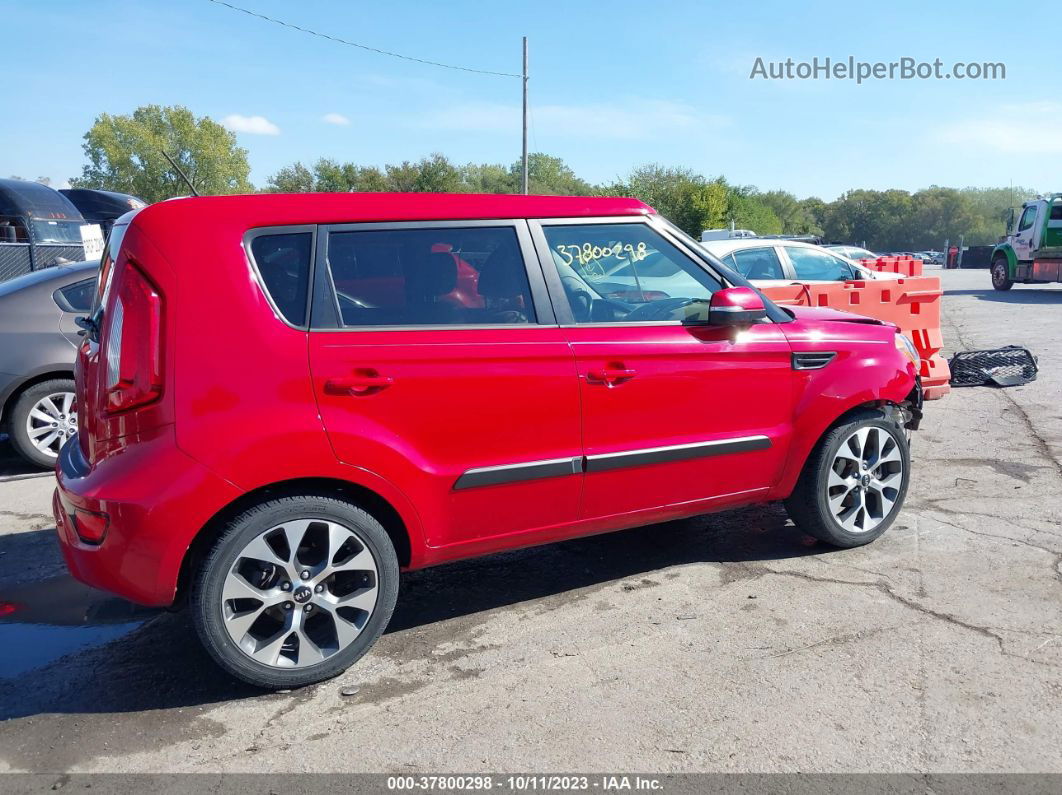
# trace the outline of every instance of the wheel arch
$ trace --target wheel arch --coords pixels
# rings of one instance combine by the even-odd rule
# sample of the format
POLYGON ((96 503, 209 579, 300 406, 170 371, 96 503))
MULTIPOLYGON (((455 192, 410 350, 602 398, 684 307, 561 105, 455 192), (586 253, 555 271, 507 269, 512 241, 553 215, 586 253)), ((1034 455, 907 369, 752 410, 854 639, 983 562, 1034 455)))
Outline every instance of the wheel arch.
POLYGON ((53 365, 29 376, 10 387, 6 394, 0 397, 0 423, 8 423, 15 404, 23 393, 37 384, 56 379, 73 379, 74 375, 72 365, 65 370, 58 366, 53 365))
POLYGON ((807 434, 799 450, 793 450, 787 464, 785 476, 771 493, 771 499, 785 499, 791 494, 810 457, 826 435, 835 428, 845 423, 857 414, 869 410, 899 411, 900 402, 883 398, 876 398, 857 402, 849 405, 818 428, 816 432, 807 434))
POLYGON ((1011 279, 1015 279, 1018 260, 1015 252, 1010 244, 1000 244, 992 251, 991 261, 995 261, 1001 253, 1006 257, 1008 265, 1008 274, 1011 279))
POLYGON ((381 523, 394 545, 400 567, 411 566, 413 555, 413 541, 410 530, 397 509, 379 493, 367 487, 350 481, 327 477, 304 477, 275 482, 247 491, 217 511, 194 536, 181 560, 173 606, 178 607, 185 603, 195 569, 216 542, 227 523, 241 512, 266 500, 280 497, 317 495, 338 498, 363 508, 381 523))

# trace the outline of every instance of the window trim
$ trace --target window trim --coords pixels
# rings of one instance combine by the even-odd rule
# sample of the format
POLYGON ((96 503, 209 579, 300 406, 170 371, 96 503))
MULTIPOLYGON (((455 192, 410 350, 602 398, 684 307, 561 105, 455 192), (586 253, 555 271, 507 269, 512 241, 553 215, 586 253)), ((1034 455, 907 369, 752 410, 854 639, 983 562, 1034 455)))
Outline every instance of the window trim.
POLYGON ((779 266, 782 276, 778 279, 756 279, 756 281, 769 281, 790 280, 790 271, 787 267, 790 263, 787 256, 783 258, 779 245, 772 243, 768 243, 763 245, 738 248, 731 250, 726 256, 731 257, 734 262, 734 270, 747 279, 754 281, 744 274, 742 274, 737 264, 737 254, 752 251, 768 250, 772 251, 779 266))
POLYGON ((1035 226, 1038 212, 1038 207, 1035 205, 1031 205, 1025 209, 1018 221, 1017 234, 1020 234, 1031 229, 1035 226), (1029 215, 1031 219, 1028 226, 1023 227, 1022 224, 1026 215, 1029 215))
POLYGON ((69 314, 88 315, 91 311, 91 301, 88 309, 75 309, 66 296, 64 291, 77 287, 83 284, 96 284, 99 277, 98 271, 95 276, 77 280, 55 289, 52 294, 52 298, 55 303, 64 314, 69 314))
POLYGON ((689 250, 682 240, 670 234, 666 225, 654 222, 660 216, 650 215, 621 216, 550 218, 529 219, 528 223, 538 256, 539 264, 543 271, 557 315, 558 323, 562 328, 607 327, 645 327, 682 326, 682 320, 659 320, 630 322, 620 321, 606 321, 576 322, 545 236, 544 228, 551 226, 592 226, 610 224, 640 224, 646 226, 677 248, 689 260, 718 281, 724 287, 732 286, 722 273, 710 267, 710 263, 689 250))
POLYGON ((242 243, 246 259, 250 266, 252 274, 277 319, 290 328, 302 331, 309 330, 310 314, 313 296, 314 274, 317 246, 317 224, 297 224, 260 227, 251 228, 244 233, 242 243), (306 321, 301 325, 290 322, 279 309, 268 288, 253 255, 252 244, 258 237, 269 235, 286 234, 297 234, 299 233, 311 233, 310 261, 308 269, 307 297, 304 317, 306 321))
POLYGON ((554 309, 532 241, 526 219, 435 220, 331 223, 318 225, 318 233, 324 244, 315 248, 315 267, 310 298, 309 330, 315 332, 345 332, 372 333, 434 331, 515 330, 558 326, 554 309), (391 231, 411 229, 486 228, 507 226, 515 231, 528 282, 536 318, 536 322, 501 324, 422 324, 343 326, 336 293, 327 260, 328 235, 334 232, 365 231, 391 231), (327 312, 322 325, 320 315, 327 312))

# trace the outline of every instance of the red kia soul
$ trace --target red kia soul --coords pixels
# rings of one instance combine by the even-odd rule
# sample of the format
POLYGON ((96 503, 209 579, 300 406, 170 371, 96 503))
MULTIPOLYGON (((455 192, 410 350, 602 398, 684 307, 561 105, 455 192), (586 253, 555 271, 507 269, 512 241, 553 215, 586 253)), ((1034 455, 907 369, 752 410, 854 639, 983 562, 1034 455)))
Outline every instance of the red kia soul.
POLYGON ((868 543, 886 530, 902 508, 911 472, 906 430, 917 426, 921 403, 913 345, 891 325, 825 309, 780 309, 646 205, 629 199, 478 195, 308 194, 189 198, 155 204, 123 220, 112 235, 102 266, 99 293, 77 364, 79 433, 61 452, 53 511, 68 567, 81 580, 146 605, 188 604, 208 653, 231 674, 262 687, 289 689, 337 675, 365 653, 383 631, 396 603, 400 570, 779 499, 801 530, 843 548, 868 543))

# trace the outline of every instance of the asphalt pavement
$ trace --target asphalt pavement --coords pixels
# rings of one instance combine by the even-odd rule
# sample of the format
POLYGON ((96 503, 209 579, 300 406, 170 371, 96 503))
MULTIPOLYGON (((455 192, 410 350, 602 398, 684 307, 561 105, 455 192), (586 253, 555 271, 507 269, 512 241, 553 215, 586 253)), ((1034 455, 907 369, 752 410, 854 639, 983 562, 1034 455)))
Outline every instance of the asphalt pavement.
POLYGON ((230 680, 209 661, 183 615, 146 611, 70 581, 59 558, 50 511, 51 479, 20 466, 0 442, 0 614, 0 771, 389 772, 559 771, 1062 772, 1062 285, 992 292, 987 271, 944 272, 944 334, 949 351, 1025 343, 1040 357, 1041 377, 1025 387, 959 389, 930 405, 914 443, 914 477, 906 508, 893 529, 869 547, 833 550, 797 533, 779 506, 751 508, 458 563, 405 575, 392 627, 363 661, 336 680, 288 694, 264 694, 230 680))

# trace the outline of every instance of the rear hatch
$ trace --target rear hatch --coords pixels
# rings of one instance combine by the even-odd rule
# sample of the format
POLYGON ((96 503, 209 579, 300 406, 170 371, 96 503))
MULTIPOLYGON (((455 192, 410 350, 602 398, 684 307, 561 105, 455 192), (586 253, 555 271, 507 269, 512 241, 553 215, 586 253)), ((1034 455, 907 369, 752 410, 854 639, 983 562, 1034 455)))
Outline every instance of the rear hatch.
POLYGON ((163 401, 163 324, 164 298, 156 273, 152 272, 151 247, 136 230, 132 212, 125 215, 113 227, 102 261, 86 335, 79 348, 75 368, 75 378, 78 397, 79 444, 82 453, 90 465, 110 452, 132 442, 170 420, 170 413, 163 401))

